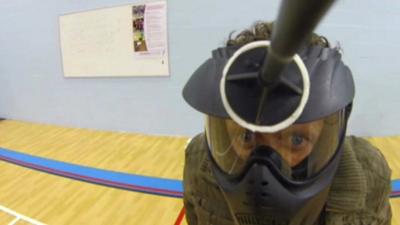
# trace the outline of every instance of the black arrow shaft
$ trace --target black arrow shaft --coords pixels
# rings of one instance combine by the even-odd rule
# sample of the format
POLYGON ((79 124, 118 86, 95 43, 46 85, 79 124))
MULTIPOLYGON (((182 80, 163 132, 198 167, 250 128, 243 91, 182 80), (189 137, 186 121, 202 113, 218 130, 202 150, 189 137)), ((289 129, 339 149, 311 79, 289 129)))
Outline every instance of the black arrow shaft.
POLYGON ((283 0, 279 12, 278 17, 274 24, 271 41, 271 45, 269 49, 268 55, 265 59, 261 72, 261 81, 266 85, 274 84, 278 79, 279 75, 283 69, 285 65, 291 61, 293 56, 303 44, 310 36, 317 25, 335 1, 336 0, 283 0))

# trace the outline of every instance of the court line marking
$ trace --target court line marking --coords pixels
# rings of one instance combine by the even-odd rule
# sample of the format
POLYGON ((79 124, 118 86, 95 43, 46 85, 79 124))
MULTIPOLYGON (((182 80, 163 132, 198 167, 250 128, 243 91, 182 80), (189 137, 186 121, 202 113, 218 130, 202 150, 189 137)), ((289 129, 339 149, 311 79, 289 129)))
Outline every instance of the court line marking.
POLYGON ((9 225, 13 225, 14 224, 21 219, 35 225, 47 225, 45 224, 40 222, 29 217, 23 215, 12 210, 1 205, 0 206, 0 211, 3 211, 16 217, 14 220, 9 223, 9 225))
MULTIPOLYGON (((33 169, 79 180, 107 186, 145 193, 177 198, 183 198, 183 185, 181 180, 144 176, 107 170, 100 169, 63 162, 39 157, 6 149, 0 147, 0 159, 15 164, 33 169)), ((390 195, 393 198, 400 197, 400 180, 398 179, 392 181, 392 191, 390 195)))
POLYGON ((174 224, 175 225, 180 225, 182 222, 185 216, 186 211, 187 210, 183 207, 180 212, 174 224))
MULTIPOLYGON (((150 185, 139 186, 134 184, 130 184, 123 182, 115 182, 110 180, 104 179, 100 179, 94 176, 87 176, 75 173, 72 173, 60 170, 54 169, 39 165, 29 163, 4 157, 0 155, 0 160, 4 160, 4 161, 12 163, 16 165, 23 166, 27 168, 37 170, 41 172, 45 172, 56 175, 77 180, 105 186, 127 190, 144 193, 163 196, 170 197, 179 198, 183 198, 183 191, 173 191, 169 190, 164 187, 157 188, 149 187, 150 185)), ((164 180, 160 178, 151 178, 154 179, 160 179, 160 182, 164 180)))
POLYGON ((75 179, 108 186, 129 190, 178 198, 182 197, 183 188, 181 180, 154 177, 139 175, 96 168, 74 164, 35 156, 28 154, 6 149, 0 147, 0 159, 11 163, 37 170, 75 179))
POLYGON ((17 217, 7 225, 13 225, 17 223, 21 218, 19 217, 17 217))

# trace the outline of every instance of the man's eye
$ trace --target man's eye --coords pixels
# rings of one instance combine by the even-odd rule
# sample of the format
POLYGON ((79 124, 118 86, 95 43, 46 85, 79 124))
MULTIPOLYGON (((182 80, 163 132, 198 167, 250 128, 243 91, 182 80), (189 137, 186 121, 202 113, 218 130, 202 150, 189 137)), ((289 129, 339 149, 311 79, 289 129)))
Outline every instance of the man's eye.
POLYGON ((293 135, 291 138, 291 144, 294 146, 300 146, 305 141, 303 137, 299 135, 293 135))
POLYGON ((250 131, 247 130, 241 134, 241 138, 242 144, 253 144, 255 140, 255 133, 254 133, 250 131))

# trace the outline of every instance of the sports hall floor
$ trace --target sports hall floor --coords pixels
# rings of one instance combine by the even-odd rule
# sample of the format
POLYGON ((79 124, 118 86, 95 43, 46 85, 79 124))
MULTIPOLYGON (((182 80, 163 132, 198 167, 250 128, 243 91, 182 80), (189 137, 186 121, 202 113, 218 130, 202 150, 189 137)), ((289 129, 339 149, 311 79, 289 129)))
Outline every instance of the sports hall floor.
MULTIPOLYGON (((184 149, 189 137, 171 137, 153 136, 138 134, 97 131, 84 129, 68 128, 9 120, 0 121, 0 225, 6 224, 13 225, 38 224, 61 225, 67 224, 124 225, 163 225, 186 224, 182 212, 183 204, 181 199, 182 191, 181 183, 184 154, 184 149)), ((400 137, 369 138, 369 140, 383 152, 393 171, 394 191, 398 190, 396 180, 400 178, 400 137)), ((400 198, 392 197, 393 224, 400 224, 400 198)))

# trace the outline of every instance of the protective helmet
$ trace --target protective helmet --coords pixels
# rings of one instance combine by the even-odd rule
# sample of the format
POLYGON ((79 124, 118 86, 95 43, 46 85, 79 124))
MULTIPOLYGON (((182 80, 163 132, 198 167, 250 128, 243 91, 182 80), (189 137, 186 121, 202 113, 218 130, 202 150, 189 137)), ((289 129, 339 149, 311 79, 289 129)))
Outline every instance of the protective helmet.
POLYGON ((354 83, 350 69, 343 63, 338 49, 313 45, 304 46, 298 53, 308 73, 306 77, 300 75, 301 69, 294 63, 290 63, 281 74, 277 83, 267 88, 257 76, 263 61, 268 55, 267 47, 248 47, 251 43, 240 47, 231 46, 217 49, 212 52, 212 57, 204 62, 192 75, 183 90, 184 100, 194 108, 206 115, 205 128, 212 168, 216 180, 227 202, 236 223, 241 225, 264 224, 312 224, 318 219, 319 213, 324 205, 342 153, 346 126, 354 96, 354 83), (269 128, 291 119, 291 123, 280 126, 276 129, 257 129, 265 127, 269 128), (294 115, 302 103, 303 107, 294 119, 294 115), (307 92, 307 98, 304 102, 304 92, 307 92))

